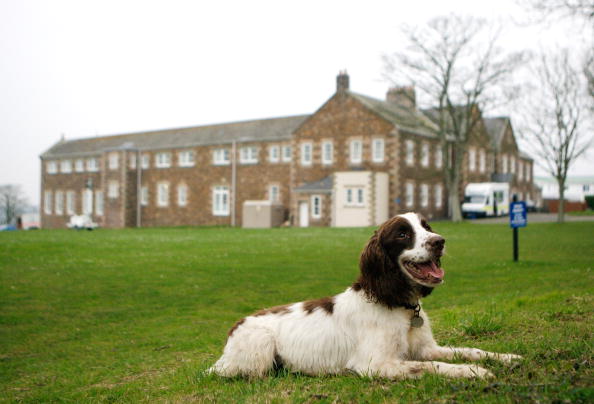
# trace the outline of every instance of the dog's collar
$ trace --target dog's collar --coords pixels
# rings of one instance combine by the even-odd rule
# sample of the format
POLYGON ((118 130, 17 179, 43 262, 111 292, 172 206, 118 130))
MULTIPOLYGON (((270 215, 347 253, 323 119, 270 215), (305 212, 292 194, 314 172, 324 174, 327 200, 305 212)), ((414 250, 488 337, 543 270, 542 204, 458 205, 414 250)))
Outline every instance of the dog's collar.
POLYGON ((413 310, 417 311, 417 309, 420 309, 420 305, 417 300, 416 304, 402 303, 402 307, 409 310, 413 310))

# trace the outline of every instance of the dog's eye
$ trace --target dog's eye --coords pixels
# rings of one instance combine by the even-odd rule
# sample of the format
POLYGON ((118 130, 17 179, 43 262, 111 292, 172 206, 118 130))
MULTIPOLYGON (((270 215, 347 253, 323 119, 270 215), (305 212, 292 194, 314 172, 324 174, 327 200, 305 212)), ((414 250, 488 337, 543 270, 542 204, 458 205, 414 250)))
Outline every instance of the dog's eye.
POLYGON ((405 238, 409 235, 406 232, 402 231, 401 231, 398 236, 400 238, 405 238))

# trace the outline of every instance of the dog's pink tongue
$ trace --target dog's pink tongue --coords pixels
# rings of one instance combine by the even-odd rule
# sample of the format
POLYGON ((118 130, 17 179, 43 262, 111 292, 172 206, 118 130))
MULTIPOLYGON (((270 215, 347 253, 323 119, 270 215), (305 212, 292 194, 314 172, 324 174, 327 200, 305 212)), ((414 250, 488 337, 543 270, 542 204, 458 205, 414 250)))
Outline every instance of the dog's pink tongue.
POLYGON ((421 266, 421 269, 425 272, 433 277, 438 279, 442 279, 445 275, 445 271, 441 268, 437 266, 437 265, 434 261, 430 261, 430 262, 426 264, 421 266))

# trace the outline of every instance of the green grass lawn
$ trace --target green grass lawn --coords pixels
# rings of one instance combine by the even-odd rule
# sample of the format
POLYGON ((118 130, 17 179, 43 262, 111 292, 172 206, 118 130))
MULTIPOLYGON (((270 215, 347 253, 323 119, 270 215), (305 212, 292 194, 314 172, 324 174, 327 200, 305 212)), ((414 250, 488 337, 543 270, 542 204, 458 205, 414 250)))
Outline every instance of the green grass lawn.
POLYGON ((593 402, 594 223, 532 224, 520 231, 520 263, 511 262, 511 230, 505 225, 479 225, 435 222, 432 227, 447 238, 446 282, 423 302, 439 343, 521 354, 526 359, 510 368, 488 360, 481 364, 493 371, 497 378, 487 381, 447 379, 427 374, 418 380, 365 379, 354 376, 310 377, 279 372, 262 380, 224 379, 201 373, 220 356, 228 330, 236 320, 260 308, 340 293, 356 278, 358 255, 373 229, 293 229, 249 230, 222 228, 187 228, 102 230, 91 232, 60 231, 0 232, 0 402, 174 402, 203 401, 233 402, 386 402, 409 401, 454 402, 484 401, 491 402, 593 402))

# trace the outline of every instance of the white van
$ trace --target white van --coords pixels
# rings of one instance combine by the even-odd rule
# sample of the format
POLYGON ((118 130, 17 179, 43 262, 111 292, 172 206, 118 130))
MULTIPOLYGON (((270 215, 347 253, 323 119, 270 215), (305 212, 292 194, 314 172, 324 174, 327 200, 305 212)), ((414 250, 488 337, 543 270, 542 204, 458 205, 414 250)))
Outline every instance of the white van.
POLYGON ((497 216, 505 215, 509 213, 509 183, 470 183, 465 187, 464 202, 462 205, 462 212, 464 217, 474 217, 497 216))

